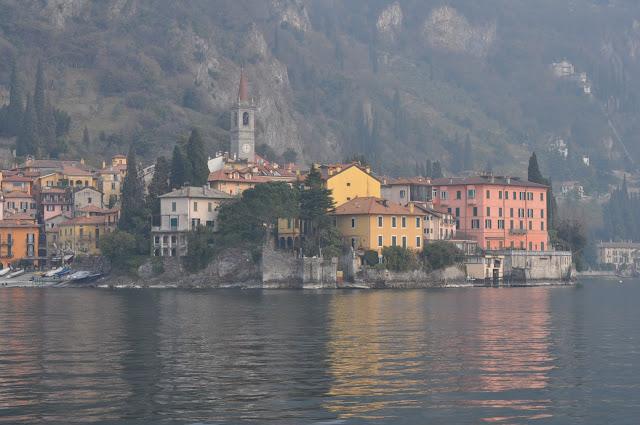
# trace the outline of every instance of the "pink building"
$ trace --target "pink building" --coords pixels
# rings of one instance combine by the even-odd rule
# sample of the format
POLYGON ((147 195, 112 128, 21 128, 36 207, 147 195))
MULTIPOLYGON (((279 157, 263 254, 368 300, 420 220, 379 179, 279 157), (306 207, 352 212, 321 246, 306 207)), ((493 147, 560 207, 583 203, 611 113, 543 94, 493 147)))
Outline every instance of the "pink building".
POLYGON ((542 251, 550 249, 547 227, 547 201, 548 187, 543 185, 508 177, 486 176, 477 177, 443 178, 431 180, 432 190, 431 196, 434 206, 445 208, 456 217, 457 238, 468 238, 476 240, 481 248, 489 250, 506 249, 515 249, 535 251, 542 251))
POLYGON ((46 187, 39 190, 39 201, 43 219, 46 223, 51 218, 55 217, 61 214, 69 215, 73 215, 73 202, 71 194, 69 190, 61 187, 46 187))

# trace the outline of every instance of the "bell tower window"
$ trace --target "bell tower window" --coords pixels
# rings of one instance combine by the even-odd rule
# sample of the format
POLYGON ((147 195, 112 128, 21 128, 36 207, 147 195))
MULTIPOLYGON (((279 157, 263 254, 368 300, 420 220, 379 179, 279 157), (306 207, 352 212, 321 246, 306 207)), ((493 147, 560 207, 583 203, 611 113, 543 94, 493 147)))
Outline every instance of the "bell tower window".
POLYGON ((249 124, 249 114, 248 112, 244 112, 242 118, 243 116, 243 126, 248 126, 249 124))

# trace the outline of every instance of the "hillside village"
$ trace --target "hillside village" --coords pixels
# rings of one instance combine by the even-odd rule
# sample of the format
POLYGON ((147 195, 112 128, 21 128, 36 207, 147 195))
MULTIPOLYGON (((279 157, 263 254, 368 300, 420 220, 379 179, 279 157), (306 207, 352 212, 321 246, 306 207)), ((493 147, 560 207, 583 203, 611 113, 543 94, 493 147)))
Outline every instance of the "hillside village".
MULTIPOLYGON (((171 162, 163 158, 148 167, 138 165, 134 150, 114 156, 99 168, 92 168, 81 159, 76 161, 27 158, 22 163, 2 172, 1 187, 3 195, 0 239, 3 243, 0 258, 1 267, 46 269, 63 265, 78 257, 127 255, 126 239, 116 239, 128 232, 135 240, 135 252, 153 257, 192 257, 197 249, 209 250, 220 233, 236 239, 250 228, 249 223, 237 223, 238 229, 227 229, 222 212, 227 207, 227 223, 232 223, 242 213, 228 213, 260 189, 274 198, 253 205, 248 221, 257 220, 257 227, 266 226, 273 237, 273 248, 297 256, 340 256, 348 251, 358 267, 371 266, 400 270, 410 268, 416 257, 430 249, 450 252, 444 265, 465 262, 483 265, 466 277, 483 280, 504 278, 505 257, 515 250, 545 260, 565 253, 555 250, 550 240, 549 188, 542 180, 535 182, 513 177, 485 174, 476 176, 395 178, 376 174, 368 164, 358 161, 330 164, 313 164, 307 171, 292 163, 281 165, 267 160, 256 153, 255 125, 257 112, 245 74, 241 72, 236 103, 231 108, 231 152, 220 152, 205 159, 199 134, 195 129, 185 146, 176 146, 171 162), (285 209, 291 189, 296 189, 301 203, 285 209), (405 258, 406 265, 389 264, 390 257, 405 258), (103 253, 103 248, 116 242, 115 252, 103 253), (268 206, 282 195, 281 205, 268 206), (204 245, 196 236, 205 233, 204 245), (271 224, 268 214, 275 207, 271 224)), ((571 260, 556 277, 569 277, 571 260)))

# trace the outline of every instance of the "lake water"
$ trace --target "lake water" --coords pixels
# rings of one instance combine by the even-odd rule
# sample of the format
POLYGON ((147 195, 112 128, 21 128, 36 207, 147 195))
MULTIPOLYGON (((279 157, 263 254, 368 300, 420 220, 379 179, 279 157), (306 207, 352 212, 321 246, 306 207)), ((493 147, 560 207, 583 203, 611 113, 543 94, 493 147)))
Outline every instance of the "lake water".
POLYGON ((588 281, 576 287, 491 288, 395 291, 224 291, 45 289, 0 289, 0 423, 94 422, 143 424, 172 423, 374 424, 640 424, 640 281, 588 281))

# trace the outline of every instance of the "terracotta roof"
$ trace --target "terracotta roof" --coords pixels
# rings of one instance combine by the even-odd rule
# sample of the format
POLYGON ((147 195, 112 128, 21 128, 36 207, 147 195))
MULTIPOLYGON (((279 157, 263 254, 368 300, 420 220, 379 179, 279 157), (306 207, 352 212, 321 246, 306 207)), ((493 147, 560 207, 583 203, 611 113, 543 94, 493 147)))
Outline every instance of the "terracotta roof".
POLYGON ((339 215, 383 215, 387 214, 402 215, 420 215, 416 212, 411 212, 409 208, 380 198, 370 197, 363 197, 353 199, 341 205, 334 210, 334 214, 339 215))
POLYGON ((66 175, 79 176, 94 176, 92 175, 94 174, 87 170, 72 166, 64 166, 62 170, 62 173, 66 175))
POLYGON ((0 221, 0 227, 5 228, 32 228, 36 229, 40 227, 39 226, 34 219, 25 220, 17 219, 19 220, 13 219, 5 219, 0 221))
POLYGON ((35 217, 34 215, 26 213, 21 212, 17 213, 13 213, 13 214, 4 212, 6 213, 4 219, 15 220, 25 220, 34 222, 36 218, 35 217))
POLYGON ((89 216, 87 217, 76 217, 60 223, 60 226, 80 225, 85 224, 91 225, 104 224, 107 222, 104 216, 89 216))
POLYGON ((197 187, 191 186, 187 186, 182 188, 181 188, 160 196, 159 198, 192 198, 215 199, 230 199, 234 197, 221 191, 201 186, 197 187))
POLYGON ((467 185, 494 185, 505 186, 522 187, 543 188, 547 188, 548 186, 523 180, 517 177, 499 176, 473 176, 471 177, 450 177, 434 179, 431 180, 433 186, 467 185))
POLYGON ((35 177, 30 177, 23 175, 18 174, 14 175, 7 175, 3 177, 2 181, 13 182, 33 182, 34 178, 35 177))
POLYGON ((101 208, 94 205, 86 205, 86 206, 79 208, 76 209, 77 213, 78 212, 99 213, 104 215, 113 213, 117 213, 117 211, 118 210, 101 208))
POLYGON ((432 184, 432 179, 423 177, 409 177, 407 178, 384 178, 383 180, 385 185, 389 186, 394 185, 419 185, 428 186, 432 184))
POLYGON ((423 203, 414 203, 415 207, 429 214, 431 214, 440 217, 443 215, 454 215, 445 208, 441 207, 431 207, 423 203))
POLYGON ((350 164, 338 164, 320 165, 319 170, 321 175, 324 180, 327 180, 336 176, 340 174, 353 167, 356 167, 373 178, 383 183, 378 177, 371 173, 367 173, 367 168, 363 166, 358 163, 352 163, 350 164), (335 172, 330 175, 329 172, 330 169, 338 169, 339 167, 340 171, 335 172))
POLYGON ((33 196, 25 192, 19 191, 12 191, 4 194, 5 199, 8 198, 28 198, 33 199, 33 196))
POLYGON ((256 183, 254 184, 271 182, 277 180, 269 176, 255 175, 250 173, 246 171, 242 172, 239 170, 219 170, 209 174, 208 182, 222 181, 233 182, 239 182, 256 183), (235 173, 238 173, 240 177, 236 178, 231 177, 230 175, 235 173), (248 178, 243 176, 248 174, 251 176, 248 178))
POLYGON ((116 154, 111 158, 126 158, 126 155, 124 154, 116 154))

